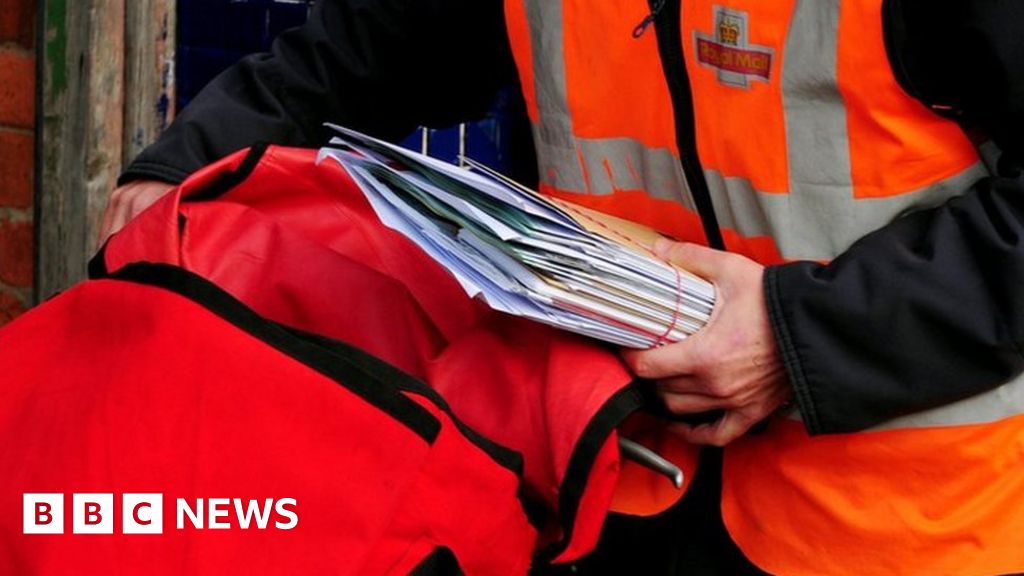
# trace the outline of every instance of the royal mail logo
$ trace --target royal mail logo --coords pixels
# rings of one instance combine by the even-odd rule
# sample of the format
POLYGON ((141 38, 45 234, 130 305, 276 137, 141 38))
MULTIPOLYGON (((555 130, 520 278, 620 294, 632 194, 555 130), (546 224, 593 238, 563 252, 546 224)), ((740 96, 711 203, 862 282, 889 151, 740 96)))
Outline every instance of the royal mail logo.
POLYGON ((748 16, 746 12, 715 6, 714 11, 715 30, 713 35, 700 32, 694 32, 696 57, 699 64, 717 69, 717 77, 720 82, 732 86, 747 88, 752 80, 769 81, 774 54, 773 48, 749 44, 748 37, 748 16))
MULTIPOLYGON (((297 501, 293 498, 268 498, 259 500, 235 498, 198 498, 194 499, 176 498, 175 503, 175 525, 176 530, 193 529, 267 529, 290 530, 298 525, 297 501)), ((74 493, 71 499, 71 525, 73 534, 113 534, 116 514, 120 514, 120 532, 124 534, 162 534, 164 530, 163 493, 126 493, 121 495, 119 506, 115 508, 115 495, 111 493, 74 493)), ((65 495, 61 493, 25 493, 23 497, 23 534, 65 534, 65 495)))

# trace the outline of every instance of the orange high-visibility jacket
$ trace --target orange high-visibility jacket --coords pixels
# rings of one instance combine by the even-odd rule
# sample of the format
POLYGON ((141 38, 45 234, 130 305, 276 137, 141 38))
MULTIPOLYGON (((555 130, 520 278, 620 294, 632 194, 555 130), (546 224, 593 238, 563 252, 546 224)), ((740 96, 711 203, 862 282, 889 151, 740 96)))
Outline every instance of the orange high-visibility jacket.
MULTIPOLYGON (((959 194, 988 172, 974 146, 955 123, 940 117, 904 92, 893 75, 883 42, 882 0, 685 0, 679 14, 661 14, 658 35, 668 45, 679 43, 683 52, 661 50, 653 30, 629 33, 652 10, 647 2, 506 1, 507 24, 535 138, 543 191, 660 228, 683 240, 702 242, 719 231, 702 229, 702 214, 712 207, 726 247, 768 265, 794 259, 828 261, 845 251, 853 242, 907 212, 935 206, 959 194)), ((944 407, 898 419, 862 433, 810 438, 796 415, 773 422, 766 433, 743 439, 725 450, 723 510, 726 527, 744 553, 761 568, 779 574, 886 574, 912 572, 926 574, 992 574, 1024 571, 1024 473, 1020 472, 1024 432, 1024 379, 1016 379, 996 389, 944 407)), ((662 503, 631 502, 622 509, 657 509, 662 503)))

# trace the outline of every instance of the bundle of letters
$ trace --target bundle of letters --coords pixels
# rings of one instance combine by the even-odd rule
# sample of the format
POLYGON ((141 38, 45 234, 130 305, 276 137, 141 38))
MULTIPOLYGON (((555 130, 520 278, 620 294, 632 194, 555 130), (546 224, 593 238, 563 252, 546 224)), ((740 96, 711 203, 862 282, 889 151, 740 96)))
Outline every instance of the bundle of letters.
POLYGON ((711 283, 655 257, 650 247, 659 234, 650 229, 569 203, 540 195, 467 158, 468 168, 455 166, 364 135, 342 127, 332 126, 339 134, 320 153, 319 162, 328 159, 341 163, 364 193, 382 223, 404 235, 452 273, 470 297, 482 297, 493 310, 528 318, 625 347, 646 348, 681 340, 707 323, 716 297, 711 283))

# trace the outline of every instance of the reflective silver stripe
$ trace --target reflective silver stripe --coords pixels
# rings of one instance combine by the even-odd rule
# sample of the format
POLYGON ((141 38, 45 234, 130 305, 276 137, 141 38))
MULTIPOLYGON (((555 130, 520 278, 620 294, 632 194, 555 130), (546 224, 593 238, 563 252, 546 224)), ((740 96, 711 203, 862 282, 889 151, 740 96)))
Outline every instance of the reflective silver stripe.
POLYGON ((1024 414, 1024 374, 994 390, 951 404, 923 412, 902 417, 885 423, 875 428, 879 430, 977 424, 988 423, 1024 414))
POLYGON ((828 194, 853 201, 854 196, 849 153, 846 109, 838 84, 837 62, 838 56, 839 0, 797 0, 785 45, 781 80, 787 144, 790 194, 828 194))
POLYGON ((590 194, 607 194, 617 190, 644 190, 652 197, 675 202, 691 210, 697 210, 685 182, 685 178, 679 158, 669 148, 651 148, 634 139, 626 138, 586 139, 576 139, 581 163, 585 166, 590 194))
MULTIPOLYGON (((932 428, 983 424, 995 422, 1024 414, 1024 374, 995 389, 954 403, 929 410, 896 418, 872 428, 868 431, 932 428)), ((790 419, 802 421, 799 413, 795 411, 788 414, 790 419)))
POLYGON ((562 190, 586 191, 587 185, 573 136, 572 123, 568 108, 563 39, 563 4, 561 0, 524 0, 527 19, 529 23, 535 94, 538 109, 539 123, 533 125, 534 138, 541 182, 562 190))
MULTIPOLYGON (((632 138, 573 138, 573 147, 569 150, 558 146, 538 145, 538 158, 541 182, 563 191, 594 195, 607 195, 619 190, 642 190, 652 197, 675 202, 688 209, 696 211, 695 204, 688 188, 679 158, 669 148, 651 148, 632 138)), ((535 136, 540 131, 535 127, 535 136)))
POLYGON ((861 221, 856 208, 851 174, 845 106, 837 83, 839 1, 797 0, 783 52, 781 78, 789 173, 788 190, 756 191, 747 179, 727 177, 714 170, 704 170, 720 226, 735 230, 744 236, 774 236, 783 256, 789 258, 829 259, 841 252, 855 240, 885 222, 872 226, 861 221))
POLYGON ((834 194, 828 187, 812 190, 805 186, 786 194, 757 192, 745 178, 723 178, 720 173, 709 169, 705 173, 720 225, 737 231, 744 236, 770 236, 774 238, 782 256, 788 259, 830 260, 847 249, 853 242, 908 212, 935 207, 964 192, 975 182, 989 174, 985 165, 980 161, 965 170, 946 179, 918 190, 887 197, 855 199, 844 190, 834 194))
POLYGON ((993 141, 989 140, 979 145, 978 148, 979 154, 986 166, 988 170, 991 174, 997 174, 997 167, 998 161, 1002 154, 1002 150, 993 141))

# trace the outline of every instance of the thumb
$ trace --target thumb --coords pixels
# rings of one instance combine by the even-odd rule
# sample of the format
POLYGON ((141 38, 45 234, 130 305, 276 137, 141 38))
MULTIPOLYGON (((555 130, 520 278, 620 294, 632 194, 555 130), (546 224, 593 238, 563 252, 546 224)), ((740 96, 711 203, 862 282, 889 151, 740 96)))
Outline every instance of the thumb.
POLYGON ((719 251, 696 244, 683 242, 676 242, 665 239, 658 239, 653 246, 655 254, 660 258, 678 266, 685 270, 709 280, 713 280, 716 273, 721 266, 721 260, 724 254, 719 251))

